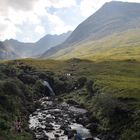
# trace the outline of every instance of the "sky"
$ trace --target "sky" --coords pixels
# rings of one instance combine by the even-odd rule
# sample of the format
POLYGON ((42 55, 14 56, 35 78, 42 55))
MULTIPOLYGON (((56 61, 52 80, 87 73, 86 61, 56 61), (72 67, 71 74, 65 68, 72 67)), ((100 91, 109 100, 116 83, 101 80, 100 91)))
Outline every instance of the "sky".
MULTIPOLYGON (((110 0, 0 0, 0 40, 13 39, 15 39, 24 42, 35 42, 45 35, 48 34, 61 34, 71 30, 73 30, 83 21, 95 12, 106 2, 112 1, 110 0)), ((140 0, 123 0, 121 1, 130 2, 139 2, 140 4, 140 0)))

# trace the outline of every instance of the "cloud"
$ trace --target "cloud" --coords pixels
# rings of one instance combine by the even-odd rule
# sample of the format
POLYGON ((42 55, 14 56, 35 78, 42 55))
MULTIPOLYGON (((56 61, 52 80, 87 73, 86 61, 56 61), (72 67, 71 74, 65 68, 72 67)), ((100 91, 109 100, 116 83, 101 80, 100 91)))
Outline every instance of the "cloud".
POLYGON ((22 31, 18 28, 8 20, 3 18, 3 17, 0 16, 0 39, 2 40, 6 39, 10 39, 12 36, 12 38, 16 38, 16 33, 18 32, 19 33, 22 31))
MULTIPOLYGON (((123 0, 121 1, 128 2, 133 2, 140 3, 140 0, 123 0)), ((116 0, 118 1, 120 0, 116 0)))
MULTIPOLYGON (((101 5, 110 0, 0 0, 0 40, 3 40, 12 38, 24 41, 28 40, 33 41, 35 41, 39 39, 41 35, 45 34, 45 30, 47 35, 47 33, 59 34, 71 30, 72 30, 81 22, 86 18, 92 14, 98 9, 99 9, 101 5), (67 14, 66 10, 67 11, 68 9, 69 13, 67 14)), ((139 0, 124 0, 122 1, 140 2, 139 0)))
POLYGON ((29 24, 38 24, 40 23, 40 19, 39 18, 34 12, 34 7, 35 5, 39 0, 6 0, 0 0, 0 30, 1 28, 0 40, 3 40, 13 38, 15 39, 16 38, 18 33, 23 33, 22 28, 19 28, 18 25, 23 25, 24 27, 24 23, 29 24))
POLYGON ((6 11, 10 8, 20 10, 24 10, 22 11, 27 10, 31 10, 32 9, 34 5, 38 0, 0 0, 0 11, 4 12, 8 12, 6 11))
MULTIPOLYGON (((81 0, 80 7, 81 13, 83 17, 87 17, 91 15, 101 7, 104 3, 108 2, 113 1, 113 0, 81 0)), ((140 3, 140 0, 114 0, 115 1, 131 2, 136 2, 140 3)))
POLYGON ((35 32, 40 34, 41 35, 45 34, 45 30, 43 26, 38 25, 35 29, 35 32))
POLYGON ((48 19, 50 23, 53 27, 52 32, 51 30, 51 34, 60 34, 66 32, 70 30, 73 30, 75 28, 73 26, 67 25, 66 25, 64 21, 57 16, 52 14, 47 14, 48 19))
POLYGON ((52 0, 51 3, 52 1, 51 5, 52 3, 52 7, 57 8, 66 8, 74 6, 76 6, 76 1, 74 0, 52 0))
MULTIPOLYGON (((42 23, 43 17, 44 19, 47 14, 47 9, 51 8, 51 7, 59 9, 64 8, 68 8, 74 6, 76 6, 76 1, 74 0, 0 0, 0 20, 1 18, 0 26, 1 32, 0 36, 0 40, 2 40, 12 38, 18 38, 17 35, 17 34, 22 33, 20 34, 25 34, 25 31, 23 30, 23 26, 29 26, 32 24, 36 26, 36 28, 29 28, 31 29, 33 35, 35 33, 44 34, 45 30, 42 26, 42 23)), ((57 19, 58 23, 55 24, 53 20, 52 23, 55 26, 51 28, 54 28, 52 32, 54 33, 56 30, 56 33, 65 31, 71 28, 70 26, 66 26, 62 29, 59 28, 61 28, 65 25, 64 21, 60 21, 59 18, 54 18, 57 19)), ((29 37, 25 37, 23 38, 27 38, 29 37)), ((56 16, 51 15, 54 17, 56 16)), ((50 20, 51 16, 49 19, 50 20)))
POLYGON ((74 6, 76 6, 76 1, 74 0, 40 0, 38 4, 41 6, 48 7, 61 8, 66 8, 74 6))
POLYGON ((87 17, 94 13, 96 11, 106 2, 110 1, 112 0, 82 0, 80 6, 81 13, 83 17, 87 17))

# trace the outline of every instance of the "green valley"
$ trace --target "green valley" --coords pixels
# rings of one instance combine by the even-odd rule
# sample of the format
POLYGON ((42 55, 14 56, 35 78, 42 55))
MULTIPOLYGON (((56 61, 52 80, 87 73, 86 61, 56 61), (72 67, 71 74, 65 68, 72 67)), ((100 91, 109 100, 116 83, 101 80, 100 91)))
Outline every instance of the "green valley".
POLYGON ((118 60, 129 59, 140 59, 140 37, 139 39, 140 34, 140 30, 138 29, 129 30, 121 33, 116 33, 110 36, 105 37, 101 39, 93 41, 88 41, 85 43, 83 43, 77 44, 71 47, 65 48, 59 51, 54 55, 53 55, 49 58, 61 59, 65 59, 72 58, 77 57, 75 58, 80 58, 98 61, 114 59, 118 60))
MULTIPOLYGON (((60 34, 46 35, 36 42, 23 42, 13 39, 9 39, 8 32, 3 36, 7 39, 4 41, 0 41, 0 140, 88 140, 140 140, 140 52, 140 3, 134 3, 113 1, 106 3, 98 10, 94 14, 90 16, 77 26, 74 31, 60 34)), ((66 15, 65 10, 70 7, 60 3, 52 4, 50 0, 50 7, 45 7, 42 0, 36 7, 44 6, 39 12, 40 16, 44 18, 46 13, 46 19, 35 20, 39 15, 34 10, 33 18, 37 24, 36 27, 33 23, 34 33, 29 38, 15 33, 11 33, 15 38, 19 35, 19 38, 23 37, 23 40, 33 39, 40 35, 44 35, 46 25, 52 34, 56 30, 60 31, 71 28, 76 20, 69 15, 64 19, 74 23, 71 25, 65 25, 60 17, 66 15), (58 12, 59 5, 63 10, 63 14, 58 12), (45 23, 46 21, 54 24, 53 26, 45 23), (58 13, 62 15, 57 17, 58 13), (38 24, 42 22, 41 26, 38 24), (51 27, 55 28, 50 30, 51 27), (45 11, 45 14, 41 13, 45 11)), ((11 19, 4 18, 5 23, 10 23, 11 19)), ((19 32, 21 27, 17 24, 18 28, 13 28, 19 32)), ((17 3, 11 6, 18 7, 17 3)), ((27 30, 28 28, 24 27, 23 30, 27 30)), ((77 9, 81 8, 78 4, 77 9)), ((85 18, 80 17, 82 21, 85 18)), ((75 8, 74 12, 78 12, 75 8)))

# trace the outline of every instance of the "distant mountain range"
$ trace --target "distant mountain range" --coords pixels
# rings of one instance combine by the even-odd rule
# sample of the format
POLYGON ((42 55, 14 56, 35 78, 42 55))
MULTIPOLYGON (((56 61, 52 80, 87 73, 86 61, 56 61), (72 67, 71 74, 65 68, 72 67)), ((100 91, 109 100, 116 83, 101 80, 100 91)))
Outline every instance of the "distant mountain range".
MULTIPOLYGON (((118 46, 118 50, 120 45, 121 46, 130 46, 134 45, 138 47, 138 43, 140 47, 140 37, 139 39, 140 33, 140 4, 138 3, 116 2, 110 2, 105 4, 96 12, 96 13, 92 15, 78 26, 72 33, 65 42, 50 49, 45 52, 41 57, 41 58, 45 58, 64 59, 75 57, 86 58, 90 58, 95 56, 96 55, 104 54, 103 52, 107 53, 109 51, 114 53, 116 53, 112 51, 118 46)), ((128 47, 126 50, 127 51, 128 47)))
POLYGON ((64 34, 58 35, 47 35, 38 41, 34 43, 23 43, 12 39, 1 42, 0 47, 0 59, 11 59, 32 57, 36 57, 42 59, 66 59, 73 58, 96 59, 104 59, 109 58, 114 59, 115 57, 122 58, 131 58, 140 57, 140 11, 140 4, 138 3, 119 2, 113 1, 114 2, 109 2, 105 4, 95 13, 88 18, 83 22, 72 32, 68 32, 64 34))
POLYGON ((40 55, 52 47, 53 47, 62 43, 70 36, 71 32, 70 30, 69 32, 58 35, 47 35, 42 38, 38 41, 34 43, 28 43, 20 42, 16 40, 12 39, 8 40, 4 40, 6 41, 0 43, 0 59, 11 59, 22 58, 35 57, 40 55))
POLYGON ((16 53, 13 53, 15 52, 5 46, 3 43, 4 42, 0 42, 0 60, 11 59, 15 59, 19 57, 16 53))

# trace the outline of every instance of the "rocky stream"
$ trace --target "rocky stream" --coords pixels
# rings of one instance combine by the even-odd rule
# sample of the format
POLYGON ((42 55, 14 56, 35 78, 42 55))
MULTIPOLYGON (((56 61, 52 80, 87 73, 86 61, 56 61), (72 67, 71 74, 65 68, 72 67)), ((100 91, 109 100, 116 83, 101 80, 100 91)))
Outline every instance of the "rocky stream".
POLYGON ((65 102, 59 101, 58 98, 54 97, 44 97, 39 100, 40 106, 36 111, 31 114, 29 118, 29 127, 30 129, 33 133, 36 140, 74 140, 75 134, 77 132, 83 140, 100 140, 97 138, 92 136, 92 135, 90 132, 90 125, 91 121, 89 119, 87 114, 88 114, 87 110, 86 110, 82 108, 77 104, 73 105, 68 104, 65 102))

